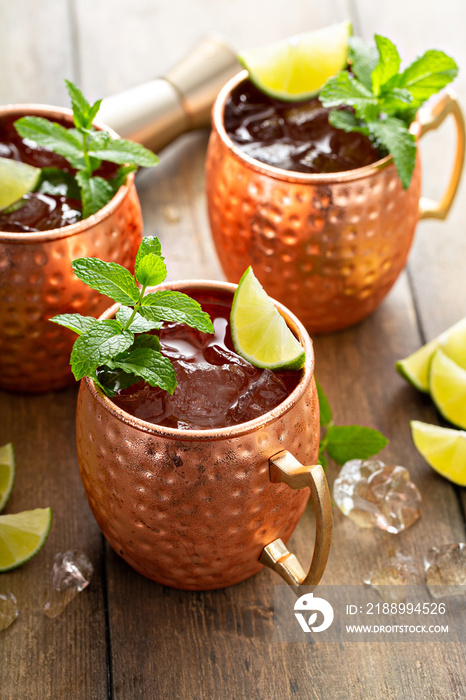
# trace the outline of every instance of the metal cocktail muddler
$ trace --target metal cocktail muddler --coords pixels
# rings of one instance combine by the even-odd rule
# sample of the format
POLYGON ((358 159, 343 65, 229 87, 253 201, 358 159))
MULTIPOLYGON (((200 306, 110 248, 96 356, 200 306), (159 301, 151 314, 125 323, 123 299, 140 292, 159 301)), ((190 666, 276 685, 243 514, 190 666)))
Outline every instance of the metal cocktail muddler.
POLYGON ((103 100, 99 113, 99 118, 114 129, 120 136, 137 141, 157 152, 184 132, 201 127, 210 127, 211 107, 218 93, 228 79, 238 71, 239 67, 235 52, 221 36, 211 35, 204 40, 165 76, 137 86, 103 100))

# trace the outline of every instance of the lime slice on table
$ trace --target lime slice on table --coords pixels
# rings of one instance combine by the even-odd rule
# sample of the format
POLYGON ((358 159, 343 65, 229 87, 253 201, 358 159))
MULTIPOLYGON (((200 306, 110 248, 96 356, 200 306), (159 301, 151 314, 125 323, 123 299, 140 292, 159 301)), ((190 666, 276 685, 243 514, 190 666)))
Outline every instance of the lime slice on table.
POLYGON ((442 415, 453 424, 466 429, 466 369, 464 369, 451 359, 439 348, 433 355, 430 367, 430 375, 429 379, 431 396, 436 406, 442 415))
POLYGON ((42 169, 8 158, 0 157, 0 210, 9 207, 26 194, 32 191, 37 184, 42 169))
POLYGON ((395 363, 396 370, 413 385, 417 389, 424 392, 429 392, 429 384, 430 364, 435 351, 440 347, 446 355, 460 366, 466 369, 466 318, 464 318, 437 337, 406 358, 395 363))
POLYGON ((10 496, 14 485, 16 471, 14 451, 12 443, 9 443, 0 447, 0 512, 2 511, 10 496))
POLYGON ((0 572, 11 570, 23 564, 37 554, 46 542, 52 523, 52 512, 50 508, 37 509, 9 515, 0 515, 0 572))
POLYGON ((255 366, 272 370, 299 369, 305 364, 305 353, 303 347, 293 334, 267 294, 255 276, 250 266, 243 275, 239 283, 233 299, 230 321, 232 338, 235 350, 242 357, 255 366))
POLYGON ((276 42, 242 52, 238 57, 241 64, 248 70, 251 81, 263 92, 272 97, 286 101, 297 101, 315 96, 327 80, 345 67, 347 62, 348 39, 352 32, 352 26, 349 20, 317 30, 292 36, 276 42))
POLYGON ((427 462, 431 466, 444 477, 461 486, 466 486, 466 432, 464 431, 427 424, 419 421, 410 421, 413 440, 417 449, 427 462))

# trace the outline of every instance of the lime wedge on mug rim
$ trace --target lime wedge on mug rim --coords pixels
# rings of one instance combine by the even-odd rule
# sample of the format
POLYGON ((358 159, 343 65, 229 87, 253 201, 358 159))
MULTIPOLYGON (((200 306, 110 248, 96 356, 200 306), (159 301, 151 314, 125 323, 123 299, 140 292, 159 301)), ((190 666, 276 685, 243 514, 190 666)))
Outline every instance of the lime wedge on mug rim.
POLYGON ((303 367, 305 360, 305 352, 301 344, 293 334, 269 297, 255 276, 250 266, 243 275, 236 290, 232 304, 230 321, 233 344, 237 353, 256 367, 267 368, 272 370, 299 369, 303 367))
POLYGON ((9 443, 0 447, 0 512, 2 511, 9 499, 14 485, 16 470, 14 450, 12 443, 9 443))
POLYGON ((40 177, 41 169, 19 161, 8 158, 0 157, 0 210, 7 208, 13 204, 35 188, 40 177))
POLYGON ((435 351, 440 347, 446 355, 460 366, 466 369, 466 319, 465 317, 441 334, 404 359, 397 361, 395 365, 398 372, 416 388, 421 391, 427 393, 429 392, 429 384, 430 364, 435 351))
POLYGON ((307 99, 316 95, 328 79, 344 68, 347 63, 348 40, 352 32, 351 22, 346 21, 313 31, 296 35, 269 44, 244 51, 238 57, 241 64, 248 70, 251 81, 263 92, 271 97, 286 101, 297 101, 307 99))
POLYGON ((39 508, 32 510, 9 515, 0 515, 0 572, 8 571, 18 567, 29 560, 42 549, 47 539, 52 523, 52 512, 50 508, 39 508))
POLYGON ((461 486, 466 486, 466 431, 442 427, 414 420, 410 422, 413 441, 417 449, 431 467, 444 477, 461 486))

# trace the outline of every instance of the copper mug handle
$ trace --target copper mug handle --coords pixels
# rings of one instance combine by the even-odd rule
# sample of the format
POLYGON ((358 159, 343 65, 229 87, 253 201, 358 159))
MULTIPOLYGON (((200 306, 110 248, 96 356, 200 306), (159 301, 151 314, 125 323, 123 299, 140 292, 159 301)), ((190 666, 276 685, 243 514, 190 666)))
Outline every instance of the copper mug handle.
POLYGON ((284 483, 293 489, 310 488, 313 502, 316 520, 316 535, 313 556, 309 570, 306 574, 296 556, 288 550, 281 539, 277 539, 265 546, 259 560, 264 565, 280 574, 287 583, 293 586, 316 586, 322 577, 328 558, 330 549, 333 527, 332 511, 330 494, 324 471, 321 465, 304 466, 288 452, 284 450, 269 459, 270 479, 274 483, 284 483))
POLYGON ((419 113, 419 138, 429 131, 437 128, 450 113, 453 117, 455 122, 457 135, 457 144, 455 160, 449 183, 442 197, 438 202, 424 197, 420 197, 419 208, 419 219, 432 218, 444 220, 447 216, 457 191, 463 167, 465 154, 465 124, 463 115, 455 94, 451 91, 446 91, 440 99, 430 108, 421 109, 419 113))

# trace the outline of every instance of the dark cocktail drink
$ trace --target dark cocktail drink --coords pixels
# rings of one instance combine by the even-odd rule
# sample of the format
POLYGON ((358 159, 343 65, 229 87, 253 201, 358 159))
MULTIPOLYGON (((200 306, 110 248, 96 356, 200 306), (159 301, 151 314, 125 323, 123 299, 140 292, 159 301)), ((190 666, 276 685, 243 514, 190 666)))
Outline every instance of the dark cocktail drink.
POLYGON ((142 382, 122 390, 112 399, 117 405, 138 418, 167 427, 182 429, 204 429, 219 428, 239 424, 253 419, 275 408, 295 389, 301 377, 301 371, 272 372, 268 369, 258 369, 243 359, 235 352, 231 338, 229 319, 231 307, 231 299, 204 300, 197 297, 203 308, 210 316, 214 325, 214 334, 203 333, 188 326, 174 323, 167 324, 158 332, 161 343, 161 353, 172 361, 176 372, 178 385, 172 397, 165 391, 142 382))
POLYGON ((260 161, 282 169, 304 173, 330 173, 350 170, 364 166, 379 160, 381 156, 373 146, 368 138, 362 134, 345 132, 331 126, 328 120, 329 110, 324 108, 317 98, 297 103, 283 102, 270 98, 256 88, 248 79, 235 86, 225 104, 224 119, 225 129, 232 141, 242 149, 247 155, 260 161))
MULTIPOLYGON (((59 187, 56 194, 33 192, 25 195, 23 199, 9 210, 0 212, 0 230, 14 232, 24 232, 48 230, 68 225, 80 220, 82 207, 80 201, 66 196, 63 189, 60 194, 59 187)), ((71 167, 63 157, 22 139, 16 131, 14 126, 17 116, 7 116, 0 119, 0 157, 11 158, 39 168, 58 168, 64 172, 73 173, 71 167)))

